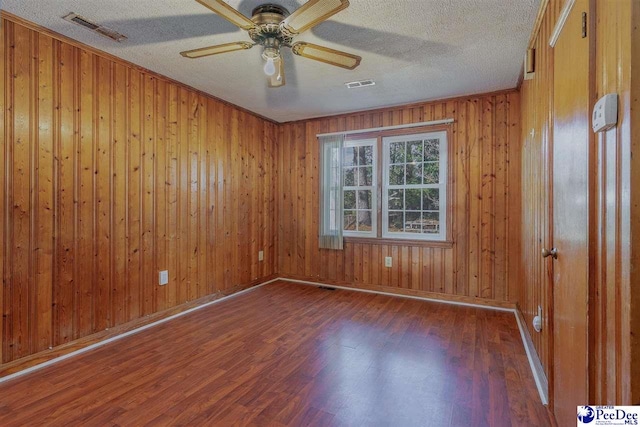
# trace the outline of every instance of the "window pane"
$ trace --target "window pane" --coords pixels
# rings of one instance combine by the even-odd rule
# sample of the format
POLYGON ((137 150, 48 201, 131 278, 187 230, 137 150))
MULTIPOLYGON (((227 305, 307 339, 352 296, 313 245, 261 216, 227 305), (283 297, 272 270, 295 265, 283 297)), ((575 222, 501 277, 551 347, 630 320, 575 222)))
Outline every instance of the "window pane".
POLYGON ((405 142, 390 143, 390 160, 392 164, 405 163, 405 142))
POLYGON ((424 158, 425 161, 439 161, 440 147, 440 143, 439 139, 429 139, 425 141, 424 158))
POLYGON ((405 169, 404 165, 396 165, 390 167, 389 174, 389 185, 404 185, 404 179, 405 169))
POLYGON ((344 226, 343 230, 350 231, 356 231, 356 212, 354 211, 345 211, 344 214, 344 226))
POLYGON ((358 209, 372 209, 372 192, 369 190, 360 190, 362 191, 358 191, 358 195, 357 206, 358 209))
POLYGON ((439 163, 435 162, 424 163, 424 171, 423 175, 425 184, 436 184, 440 182, 439 177, 439 163))
POLYGON ((344 191, 344 208, 345 210, 349 210, 356 209, 356 191, 354 190, 348 190, 344 191))
POLYGON ((370 166, 359 167, 359 185, 362 186, 372 186, 373 178, 373 168, 374 167, 370 166))
POLYGON ((365 165, 372 165, 373 163, 373 147, 371 146, 363 146, 358 149, 359 162, 358 164, 362 166, 365 165))
POLYGON ((343 150, 343 165, 346 166, 352 166, 356 164, 356 147, 345 147, 343 150))
POLYGON ((358 218, 358 231, 371 231, 372 229, 372 211, 359 211, 357 212, 358 218))
POLYGON ((407 158, 406 162, 409 163, 414 162, 419 163, 423 161, 423 145, 422 141, 412 141, 407 143, 407 158))
POLYGON ((393 190, 389 190, 388 195, 388 208, 391 210, 404 210, 404 190, 400 189, 393 190))
POLYGON ((422 184, 422 164, 416 164, 418 165, 410 164, 406 164, 406 184, 409 185, 422 184))
POLYGON ((425 212, 423 215, 423 232, 429 234, 438 234, 440 231, 439 213, 425 212))
POLYGON ((355 168, 345 168, 344 173, 344 185, 347 186, 357 186, 356 181, 355 168))
POLYGON ((403 231, 410 233, 422 233, 422 227, 421 212, 406 212, 405 230, 403 231))
POLYGON ((439 189, 423 189, 423 210, 439 210, 440 200, 440 193, 439 189))
POLYGON ((402 212, 389 212, 388 220, 388 224, 389 232, 403 232, 404 228, 403 223, 403 216, 404 216, 402 212))
POLYGON ((405 203, 407 211, 421 211, 421 189, 407 189, 405 192, 405 203))

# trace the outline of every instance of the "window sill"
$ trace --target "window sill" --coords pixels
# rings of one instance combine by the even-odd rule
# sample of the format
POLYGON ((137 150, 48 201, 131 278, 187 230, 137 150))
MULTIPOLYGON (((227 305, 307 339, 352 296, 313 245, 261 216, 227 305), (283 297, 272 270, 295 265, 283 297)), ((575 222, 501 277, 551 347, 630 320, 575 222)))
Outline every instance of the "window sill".
POLYGON ((376 245, 399 246, 415 246, 439 248, 452 248, 455 242, 451 241, 435 241, 412 239, 396 239, 384 238, 362 237, 348 237, 344 236, 344 243, 355 244, 369 244, 376 245))

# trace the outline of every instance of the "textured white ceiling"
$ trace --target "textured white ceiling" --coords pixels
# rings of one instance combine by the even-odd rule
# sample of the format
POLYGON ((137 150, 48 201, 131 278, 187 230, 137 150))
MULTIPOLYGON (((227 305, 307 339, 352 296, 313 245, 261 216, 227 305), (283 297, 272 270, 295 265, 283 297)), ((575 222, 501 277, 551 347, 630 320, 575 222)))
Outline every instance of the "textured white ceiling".
MULTIPOLYGON (((344 70, 285 52, 287 85, 276 90, 267 87, 259 48, 193 60, 180 57, 179 51, 235 41, 250 40, 247 34, 193 0, 4 0, 0 5, 7 11, 57 32, 184 83, 274 120, 282 122, 401 104, 512 88, 516 86, 529 35, 532 28, 539 0, 352 0, 349 8, 311 30, 297 37, 296 41, 308 41, 363 56, 361 67, 353 71, 344 70), (71 11, 127 35, 128 41, 117 43, 60 19, 71 11), (344 82, 374 78, 377 86, 347 90, 344 82)), ((280 4, 293 12, 304 0, 228 0, 229 4, 249 17, 253 8, 267 2, 280 4)))

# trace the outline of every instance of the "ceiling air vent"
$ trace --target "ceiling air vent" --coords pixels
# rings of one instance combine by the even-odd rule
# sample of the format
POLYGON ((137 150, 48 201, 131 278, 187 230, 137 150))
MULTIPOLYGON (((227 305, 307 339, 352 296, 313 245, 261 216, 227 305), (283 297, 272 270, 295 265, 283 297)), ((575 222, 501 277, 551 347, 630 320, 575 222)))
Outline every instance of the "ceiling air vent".
POLYGON ((361 88, 361 87, 374 86, 376 83, 372 80, 360 80, 362 81, 357 81, 353 82, 345 83, 345 85, 348 89, 361 88))
POLYGON ((113 30, 95 23, 77 14, 74 13, 70 13, 62 18, 66 20, 66 21, 71 22, 91 30, 101 35, 109 38, 117 42, 120 42, 127 39, 127 37, 113 30))

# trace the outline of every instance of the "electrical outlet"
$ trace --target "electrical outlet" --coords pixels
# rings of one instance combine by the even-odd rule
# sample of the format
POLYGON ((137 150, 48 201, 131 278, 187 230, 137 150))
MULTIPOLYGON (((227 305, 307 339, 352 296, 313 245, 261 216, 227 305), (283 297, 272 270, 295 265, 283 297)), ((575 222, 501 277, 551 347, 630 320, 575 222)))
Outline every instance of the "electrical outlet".
POLYGON ((533 322, 533 326, 535 331, 537 332, 541 332, 542 328, 542 307, 538 305, 538 312, 537 316, 534 317, 533 322))
POLYGON ((169 278, 168 274, 168 270, 164 270, 159 272, 159 285, 162 286, 168 284, 169 278))
POLYGON ((392 267, 392 257, 385 257, 385 267, 389 268, 392 267))
POLYGON ((264 261, 264 251, 260 250, 258 256, 258 260, 260 261, 264 261))

